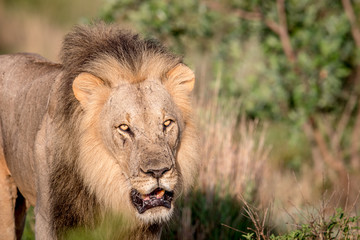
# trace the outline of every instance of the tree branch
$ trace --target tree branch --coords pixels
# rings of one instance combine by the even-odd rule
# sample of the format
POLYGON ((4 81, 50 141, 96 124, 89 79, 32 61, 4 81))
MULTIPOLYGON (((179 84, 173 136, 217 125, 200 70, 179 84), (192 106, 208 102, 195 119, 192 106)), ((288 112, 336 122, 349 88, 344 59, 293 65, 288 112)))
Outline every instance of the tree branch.
POLYGON ((277 8, 280 28, 279 29, 279 36, 285 53, 287 57, 292 64, 295 63, 296 59, 293 49, 291 45, 290 38, 288 33, 287 20, 285 9, 285 0, 277 0, 277 8))
MULTIPOLYGON (((355 120, 355 122, 352 134, 351 143, 350 156, 351 154, 351 163, 353 168, 357 170, 360 165, 359 149, 360 147, 359 141, 360 127, 360 103, 359 103, 355 120)), ((360 30, 354 11, 353 7, 350 0, 342 0, 342 4, 347 17, 349 21, 351 26, 351 30, 354 41, 357 48, 360 49, 360 30)), ((354 85, 356 85, 360 80, 360 66, 359 63, 356 69, 356 73, 354 79, 354 85)))
POLYGON ((351 27, 351 31, 357 48, 360 48, 360 31, 359 27, 357 23, 356 17, 352 6, 350 0, 342 0, 342 4, 344 8, 346 15, 350 23, 351 27))
POLYGON ((205 2, 206 6, 216 11, 226 13, 230 11, 233 14, 243 19, 253 21, 262 21, 270 29, 279 36, 285 55, 292 64, 296 62, 296 57, 292 48, 288 31, 286 18, 285 5, 285 0, 277 0, 277 9, 279 17, 279 23, 269 19, 266 19, 262 13, 258 10, 252 11, 246 11, 241 9, 237 9, 233 11, 225 9, 220 3, 216 2, 205 2))
POLYGON ((307 130, 314 136, 312 136, 316 143, 318 147, 324 161, 329 166, 339 174, 341 180, 343 180, 346 175, 346 169, 344 163, 339 159, 335 159, 331 151, 327 145, 326 141, 324 137, 321 133, 314 118, 310 117, 309 116, 309 120, 304 126, 304 127, 309 129, 307 130))
POLYGON ((353 95, 351 95, 339 120, 336 126, 335 133, 331 136, 331 148, 338 152, 340 152, 341 145, 340 142, 344 135, 346 127, 349 125, 349 122, 351 118, 351 115, 356 105, 357 98, 353 95))
POLYGON ((268 27, 274 32, 277 34, 280 34, 280 26, 275 21, 268 19, 264 19, 264 18, 263 14, 259 11, 258 10, 254 11, 246 11, 242 9, 237 9, 233 11, 225 9, 220 3, 216 2, 208 2, 208 1, 204 4, 208 7, 219 12, 226 13, 230 12, 238 17, 242 19, 253 21, 263 21, 267 27, 268 27))
POLYGON ((251 12, 249 11, 245 11, 241 9, 238 9, 233 12, 233 13, 240 18, 253 21, 263 21, 267 27, 277 34, 280 35, 280 28, 279 24, 272 20, 268 19, 264 19, 264 18, 263 14, 259 11, 255 11, 251 12))
POLYGON ((359 169, 360 165, 359 148, 360 150, 360 109, 360 105, 359 103, 358 108, 356 118, 354 125, 351 141, 351 147, 350 152, 351 160, 351 164, 354 169, 359 169))
POLYGON ((251 11, 253 12, 243 10, 241 9, 235 9, 237 10, 233 11, 234 14, 243 19, 255 21, 258 21, 262 19, 262 13, 258 11, 251 11))

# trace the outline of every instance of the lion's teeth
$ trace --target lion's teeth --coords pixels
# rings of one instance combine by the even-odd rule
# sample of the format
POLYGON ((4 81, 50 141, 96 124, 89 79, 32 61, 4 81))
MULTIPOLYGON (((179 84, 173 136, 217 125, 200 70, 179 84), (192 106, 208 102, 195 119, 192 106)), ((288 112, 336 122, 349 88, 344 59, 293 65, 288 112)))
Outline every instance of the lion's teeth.
POLYGON ((162 198, 165 192, 165 190, 161 189, 163 190, 158 191, 156 194, 156 198, 158 199, 162 198))

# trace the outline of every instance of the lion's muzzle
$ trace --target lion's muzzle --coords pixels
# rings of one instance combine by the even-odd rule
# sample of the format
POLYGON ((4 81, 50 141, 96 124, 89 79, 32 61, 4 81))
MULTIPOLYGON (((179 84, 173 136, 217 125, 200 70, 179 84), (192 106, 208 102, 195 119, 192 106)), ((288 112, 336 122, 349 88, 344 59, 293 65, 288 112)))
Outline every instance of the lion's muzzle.
POLYGON ((165 190, 161 188, 158 188, 151 192, 152 193, 141 195, 137 190, 133 189, 131 191, 131 199, 133 204, 141 215, 143 213, 147 210, 156 207, 160 207, 171 208, 171 202, 173 199, 173 192, 170 192, 165 190))

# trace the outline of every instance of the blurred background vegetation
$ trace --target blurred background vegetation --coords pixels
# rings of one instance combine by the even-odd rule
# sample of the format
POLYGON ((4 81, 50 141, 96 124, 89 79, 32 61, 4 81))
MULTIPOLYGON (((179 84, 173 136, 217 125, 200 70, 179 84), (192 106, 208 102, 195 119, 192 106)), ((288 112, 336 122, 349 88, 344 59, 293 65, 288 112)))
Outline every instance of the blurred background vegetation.
MULTIPOLYGON (((91 2, 83 0, 0 0, 0 53, 9 53, 21 51, 37 52, 54 61, 58 61, 57 57, 63 36, 74 24, 91 22, 94 18, 114 23, 140 33, 144 36, 158 39, 175 52, 184 56, 185 62, 195 71, 197 78, 194 96, 202 143, 202 167, 194 192, 179 202, 179 211, 164 233, 164 239, 238 239, 250 232, 249 227, 256 230, 256 224, 251 218, 251 213, 265 219, 272 233, 287 232, 303 222, 325 222, 338 214, 334 209, 340 207, 350 216, 359 214, 358 194, 360 185, 360 0, 317 1, 303 0, 222 0, 173 0, 96 0, 91 2), (256 211, 250 212, 243 208, 245 202, 250 202, 256 211)), ((30 221, 26 232, 31 240, 32 225, 30 221)))

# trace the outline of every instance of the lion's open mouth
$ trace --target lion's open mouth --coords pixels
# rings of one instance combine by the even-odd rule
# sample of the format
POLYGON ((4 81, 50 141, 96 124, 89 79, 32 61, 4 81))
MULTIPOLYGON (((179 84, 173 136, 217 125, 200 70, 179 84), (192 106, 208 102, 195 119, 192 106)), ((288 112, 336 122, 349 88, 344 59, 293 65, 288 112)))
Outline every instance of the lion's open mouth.
POLYGON ((155 207, 162 206, 170 209, 171 207, 171 202, 173 199, 173 192, 165 191, 164 189, 158 188, 157 188, 149 194, 141 195, 137 190, 133 189, 131 191, 131 199, 134 205, 137 209, 140 214, 144 213, 147 210, 155 207))

